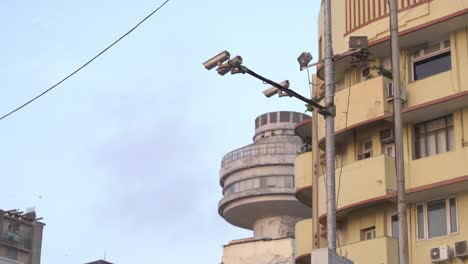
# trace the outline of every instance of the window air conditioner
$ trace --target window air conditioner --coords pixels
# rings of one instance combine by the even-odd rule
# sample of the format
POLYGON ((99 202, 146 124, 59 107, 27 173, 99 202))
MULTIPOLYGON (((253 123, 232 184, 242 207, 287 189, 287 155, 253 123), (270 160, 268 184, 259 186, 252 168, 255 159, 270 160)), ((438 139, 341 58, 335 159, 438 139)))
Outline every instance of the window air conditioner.
POLYGON ((464 258, 468 257, 468 241, 466 240, 464 241, 459 241, 455 243, 455 257, 464 258))
MULTIPOLYGON (((394 96, 394 89, 393 82, 388 82, 386 88, 386 92, 387 100, 388 102, 393 100, 394 96)), ((402 103, 404 103, 407 101, 406 94, 406 90, 402 87, 401 86, 401 91, 400 95, 402 100, 402 103)))
POLYGON ((444 246, 435 247, 430 249, 430 256, 432 263, 436 263, 443 262, 450 260, 450 254, 449 247, 446 245, 442 245, 444 246))

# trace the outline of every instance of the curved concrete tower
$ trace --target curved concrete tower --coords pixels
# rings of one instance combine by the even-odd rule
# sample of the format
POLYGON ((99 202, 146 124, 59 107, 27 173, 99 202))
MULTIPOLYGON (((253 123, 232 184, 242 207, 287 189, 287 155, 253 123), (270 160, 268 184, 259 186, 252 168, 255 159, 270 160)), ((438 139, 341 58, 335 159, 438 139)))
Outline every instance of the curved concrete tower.
POLYGON ((220 182, 224 196, 219 203, 218 212, 225 220, 235 226, 253 230, 253 238, 232 241, 225 247, 223 259, 223 263, 262 263, 262 257, 267 261, 276 255, 285 261, 289 261, 288 257, 292 257, 293 251, 291 243, 278 241, 278 243, 284 243, 288 249, 284 249, 287 256, 278 256, 282 254, 274 251, 269 254, 269 246, 264 243, 260 246, 252 245, 257 251, 242 252, 249 246, 244 243, 257 243, 261 241, 266 241, 286 239, 293 240, 295 223, 300 220, 311 216, 310 209, 295 199, 294 176, 294 163, 297 153, 301 150, 302 140, 294 134, 295 124, 311 117, 304 114, 295 112, 282 111, 263 114, 255 119, 255 126, 254 143, 235 150, 225 155, 222 160, 220 172, 220 182), (243 243, 243 249, 236 250, 233 245, 243 243), (251 258, 252 262, 247 261, 251 258))

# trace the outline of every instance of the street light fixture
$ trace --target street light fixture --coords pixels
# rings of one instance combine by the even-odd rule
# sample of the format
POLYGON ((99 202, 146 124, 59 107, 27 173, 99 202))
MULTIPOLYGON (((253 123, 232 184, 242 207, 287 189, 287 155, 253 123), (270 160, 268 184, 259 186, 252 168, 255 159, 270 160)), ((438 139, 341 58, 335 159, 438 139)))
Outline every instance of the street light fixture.
POLYGON ((300 66, 301 70, 302 70, 303 67, 307 67, 310 62, 311 61, 313 57, 312 57, 311 53, 307 52, 302 52, 298 58, 297 59, 298 62, 300 66))

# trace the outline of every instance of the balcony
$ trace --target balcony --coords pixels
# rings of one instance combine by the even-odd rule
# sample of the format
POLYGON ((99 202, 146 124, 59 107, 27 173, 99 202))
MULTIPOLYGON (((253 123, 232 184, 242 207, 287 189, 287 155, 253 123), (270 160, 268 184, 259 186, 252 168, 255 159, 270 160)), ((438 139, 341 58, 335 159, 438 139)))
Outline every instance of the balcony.
POLYGON ((408 192, 408 201, 413 202, 418 202, 425 201, 433 197, 449 196, 459 192, 468 191, 468 166, 466 162, 468 155, 468 148, 464 148, 460 147, 453 151, 419 159, 409 161, 409 166, 407 166, 406 175, 407 181, 406 185, 408 192))
MULTIPOLYGON (((375 121, 384 119, 390 117, 391 106, 387 100, 386 95, 386 86, 390 79, 380 76, 359 83, 349 88, 349 87, 336 92, 335 99, 336 108, 335 127, 335 132, 339 134, 344 132, 345 126, 347 130, 375 121), (349 108, 348 105, 348 96, 349 98, 349 108), (348 108, 348 114, 345 113, 348 108)), ((319 135, 325 135, 325 126, 323 118, 319 118, 319 135)))
POLYGON ((355 263, 364 264, 372 264, 376 263, 383 264, 391 264, 398 263, 398 246, 397 239, 385 236, 377 238, 361 241, 343 246, 337 249, 337 252, 351 260, 355 263))
POLYGON ((5 234, 2 241, 2 245, 9 247, 12 247, 25 252, 29 252, 31 247, 30 244, 30 239, 24 239, 22 235, 14 232, 9 232, 9 231, 5 233, 5 234))
POLYGON ((274 143, 266 143, 249 145, 231 152, 225 155, 222 160, 220 174, 222 185, 225 177, 239 170, 240 170, 257 166, 276 165, 281 164, 293 164, 296 155, 300 148, 299 144, 287 142, 278 142, 274 143))
MULTIPOLYGON (((338 218, 346 216, 350 212, 355 209, 373 204, 384 202, 393 197, 396 190, 396 182, 394 158, 385 155, 381 155, 362 160, 343 166, 341 176, 339 167, 336 172, 337 213, 338 218)), ((326 220, 326 195, 324 178, 322 175, 319 179, 319 213, 322 223, 326 220)))
POLYGON ((304 204, 311 207, 312 201, 312 175, 313 169, 312 156, 312 152, 308 152, 300 154, 296 157, 295 164, 295 178, 296 198, 304 204))
POLYGON ((20 234, 12 232, 7 232, 5 237, 7 242, 18 244, 22 244, 22 236, 20 234))
POLYGON ((300 221, 296 224, 295 229, 295 248, 296 264, 306 264, 310 263, 310 256, 312 249, 312 219, 308 219, 300 221))

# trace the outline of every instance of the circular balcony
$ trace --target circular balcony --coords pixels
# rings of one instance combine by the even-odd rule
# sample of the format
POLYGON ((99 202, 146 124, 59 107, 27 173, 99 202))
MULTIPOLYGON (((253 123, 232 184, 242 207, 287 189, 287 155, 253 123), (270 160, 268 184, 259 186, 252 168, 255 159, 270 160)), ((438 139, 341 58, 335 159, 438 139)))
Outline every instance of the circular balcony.
POLYGON ((312 177, 313 169, 312 156, 312 152, 307 152, 300 154, 296 157, 295 164, 295 195, 298 200, 309 207, 312 207, 312 177))
POLYGON ((313 247, 312 239, 313 235, 313 230, 312 225, 313 221, 309 218, 298 222, 295 227, 295 248, 296 264, 311 264, 311 254, 313 247))
MULTIPOLYGON (((280 111, 263 114, 255 119, 255 127, 254 143, 230 152, 224 156, 221 162, 220 177, 220 184, 223 189, 224 198, 220 200, 218 210, 220 215, 230 223, 239 227, 261 231, 262 221, 268 221, 267 218, 279 217, 288 223, 287 219, 303 218, 310 216, 310 210, 295 198, 294 177, 294 163, 297 153, 301 150, 302 140, 293 133, 297 122, 302 122, 310 117, 304 114, 295 112, 280 111)), ((282 232, 275 230, 278 234, 282 232)))
POLYGON ((276 188, 270 187, 268 188, 260 188, 243 191, 227 195, 219 201, 218 213, 230 223, 236 226, 248 229, 253 229, 254 223, 260 219, 278 216, 289 216, 301 218, 310 217, 310 210, 295 199, 294 194, 294 188, 282 188, 280 187, 276 188))
POLYGON ((292 138, 287 142, 277 142, 258 144, 254 144, 232 151, 224 156, 221 163, 220 180, 221 185, 224 186, 224 182, 227 177, 239 171, 251 168, 258 167, 288 165, 292 166, 294 162, 295 157, 300 149, 300 140, 297 138, 292 138))

